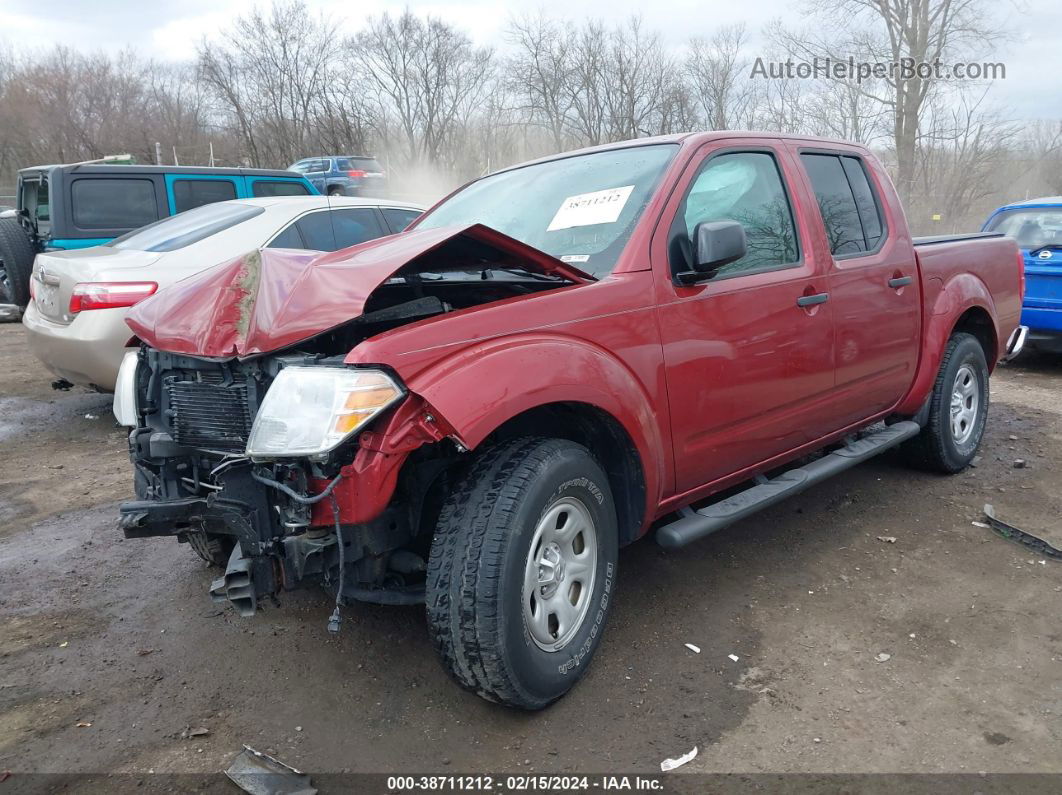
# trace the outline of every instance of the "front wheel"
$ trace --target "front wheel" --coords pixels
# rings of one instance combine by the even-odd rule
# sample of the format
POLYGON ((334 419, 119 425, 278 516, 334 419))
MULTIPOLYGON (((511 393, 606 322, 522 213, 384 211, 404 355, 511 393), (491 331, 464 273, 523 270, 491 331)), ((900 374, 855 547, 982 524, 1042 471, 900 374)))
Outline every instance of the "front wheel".
POLYGON ((975 337, 966 333, 956 333, 949 340, 931 396, 928 420, 920 433, 904 446, 910 462, 918 467, 946 473, 955 473, 967 467, 976 454, 984 434, 989 400, 989 372, 983 349, 975 337))
POLYGON ((444 505, 439 517, 428 566, 427 605, 429 632, 445 667, 461 685, 492 701, 526 709, 541 709, 567 692, 584 673, 601 640, 614 586, 618 548, 617 518, 613 498, 603 470, 586 448, 567 440, 524 438, 503 442, 480 455, 444 505))

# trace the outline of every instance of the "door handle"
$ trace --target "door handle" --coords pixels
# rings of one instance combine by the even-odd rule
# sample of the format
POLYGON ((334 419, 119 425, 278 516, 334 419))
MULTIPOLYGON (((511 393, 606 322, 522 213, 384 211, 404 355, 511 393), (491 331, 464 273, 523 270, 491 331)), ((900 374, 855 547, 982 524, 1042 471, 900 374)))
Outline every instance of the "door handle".
POLYGON ((826 292, 822 293, 800 296, 796 302, 797 306, 804 307, 825 303, 828 299, 829 296, 826 292))
POLYGON ((897 289, 904 286, 910 285, 913 281, 913 276, 904 276, 888 279, 888 286, 891 288, 897 289))

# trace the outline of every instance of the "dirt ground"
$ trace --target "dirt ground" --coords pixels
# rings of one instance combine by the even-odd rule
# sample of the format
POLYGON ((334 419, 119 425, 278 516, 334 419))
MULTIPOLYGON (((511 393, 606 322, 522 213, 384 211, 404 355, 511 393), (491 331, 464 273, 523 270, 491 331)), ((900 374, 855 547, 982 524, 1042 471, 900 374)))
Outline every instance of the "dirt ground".
POLYGON ((362 605, 346 608, 339 638, 327 635, 328 599, 315 592, 295 592, 250 620, 209 602, 211 573, 187 547, 165 539, 124 540, 115 525, 116 505, 132 488, 123 432, 112 421, 109 396, 50 389, 51 376, 25 350, 21 325, 0 325, 0 772, 11 771, 10 784, 33 772, 213 772, 224 769, 245 742, 308 771, 438 772, 528 771, 659 772, 659 762, 699 746, 699 756, 678 772, 1062 772, 1062 563, 1042 559, 974 524, 987 501, 1014 524, 1062 543, 1062 359, 1031 355, 996 371, 987 436, 977 467, 948 478, 910 471, 891 458, 878 459, 676 554, 643 540, 621 553, 619 584, 609 629, 591 671, 570 695, 543 713, 523 714, 491 705, 453 686, 432 655, 421 609, 362 605), (208 735, 183 737, 201 726, 208 735))

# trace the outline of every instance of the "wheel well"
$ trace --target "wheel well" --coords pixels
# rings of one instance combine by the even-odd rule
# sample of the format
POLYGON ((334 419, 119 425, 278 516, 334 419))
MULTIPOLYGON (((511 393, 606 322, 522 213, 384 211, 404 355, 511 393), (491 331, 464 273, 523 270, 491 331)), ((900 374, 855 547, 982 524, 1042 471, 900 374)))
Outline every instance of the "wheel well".
POLYGON ((959 318, 954 327, 952 333, 963 332, 971 334, 979 341, 990 369, 994 367, 997 359, 998 343, 991 318, 987 311, 980 307, 971 307, 959 318))
POLYGON ((529 410, 509 420, 492 433, 485 444, 502 439, 526 435, 566 439, 585 446, 597 459, 605 471, 616 504, 618 525, 620 532, 619 544, 624 545, 637 539, 645 512, 646 504, 645 479, 641 459, 633 442, 623 426, 609 413, 588 404, 566 402, 543 405, 529 410))

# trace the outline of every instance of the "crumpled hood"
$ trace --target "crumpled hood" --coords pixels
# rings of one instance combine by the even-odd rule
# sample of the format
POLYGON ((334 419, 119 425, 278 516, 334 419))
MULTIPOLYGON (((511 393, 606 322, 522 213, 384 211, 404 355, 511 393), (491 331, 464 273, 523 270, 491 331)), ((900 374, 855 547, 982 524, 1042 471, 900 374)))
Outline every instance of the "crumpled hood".
POLYGON ((593 277, 549 255, 481 224, 465 226, 415 229, 329 254, 281 249, 259 249, 173 284, 133 307, 125 320, 140 340, 162 351, 205 357, 245 357, 282 349, 311 338, 359 317, 372 291, 403 268, 425 254, 470 241, 495 252, 503 263, 517 263, 528 270, 559 275, 577 283, 591 281, 593 277))

